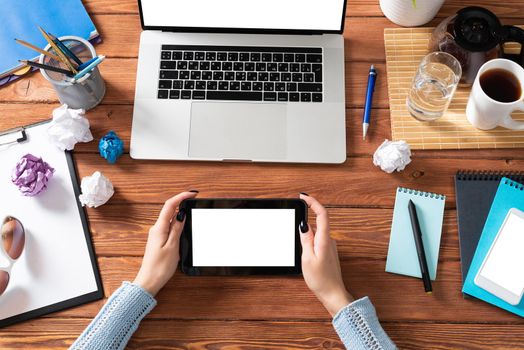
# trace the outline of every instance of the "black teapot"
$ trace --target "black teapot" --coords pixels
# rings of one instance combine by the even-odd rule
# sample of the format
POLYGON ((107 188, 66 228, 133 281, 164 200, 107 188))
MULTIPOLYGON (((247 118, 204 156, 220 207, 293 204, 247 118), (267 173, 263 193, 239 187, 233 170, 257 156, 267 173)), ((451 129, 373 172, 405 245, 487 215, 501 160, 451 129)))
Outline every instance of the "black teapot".
POLYGON ((524 30, 518 27, 506 25, 502 25, 497 16, 485 8, 479 7, 467 7, 460 10, 454 15, 446 19, 436 27, 432 34, 429 45, 430 51, 443 51, 453 55, 462 65, 462 77, 460 83, 468 85, 472 84, 480 67, 489 60, 497 58, 509 58, 524 67, 524 30), (521 54, 509 54, 505 52, 503 43, 516 42, 522 44, 521 54))

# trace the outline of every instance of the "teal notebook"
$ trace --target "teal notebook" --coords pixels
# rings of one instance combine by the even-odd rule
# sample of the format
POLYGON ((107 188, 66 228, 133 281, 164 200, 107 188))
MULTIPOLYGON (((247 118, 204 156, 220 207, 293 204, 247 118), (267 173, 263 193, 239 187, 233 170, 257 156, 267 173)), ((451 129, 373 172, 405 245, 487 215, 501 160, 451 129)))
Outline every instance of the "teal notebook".
POLYGON ((508 213, 511 208, 515 208, 524 211, 524 186, 507 178, 502 178, 500 183, 485 224, 484 228, 463 286, 463 292, 523 317, 524 317, 524 297, 518 305, 512 305, 508 303, 479 287, 473 282, 478 272, 485 257, 492 245, 494 240, 508 213))
POLYGON ((446 196, 442 195, 414 190, 399 187, 397 191, 386 266, 386 271, 388 272, 406 275, 421 278, 421 273, 409 214, 408 207, 409 200, 412 200, 415 204, 422 234, 422 237, 431 280, 435 280, 437 268, 446 196))

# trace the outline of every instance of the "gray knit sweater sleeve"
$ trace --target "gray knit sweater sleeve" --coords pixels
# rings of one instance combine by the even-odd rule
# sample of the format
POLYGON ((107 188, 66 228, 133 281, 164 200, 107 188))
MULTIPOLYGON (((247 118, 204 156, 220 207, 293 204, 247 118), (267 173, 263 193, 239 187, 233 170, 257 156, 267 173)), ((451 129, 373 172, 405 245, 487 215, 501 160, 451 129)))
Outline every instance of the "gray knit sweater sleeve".
POLYGON ((384 331, 381 326, 378 320, 375 309, 368 297, 363 298, 355 301, 340 310, 333 319, 333 326, 347 349, 356 350, 388 350, 397 348, 384 331))
POLYGON ((141 321, 156 305, 156 301, 152 295, 139 286, 128 282, 124 282, 121 287, 114 292, 109 299, 100 312, 79 337, 72 345, 70 349, 75 350, 97 350, 101 349, 112 350, 120 350, 125 348, 131 337, 138 327, 141 321))

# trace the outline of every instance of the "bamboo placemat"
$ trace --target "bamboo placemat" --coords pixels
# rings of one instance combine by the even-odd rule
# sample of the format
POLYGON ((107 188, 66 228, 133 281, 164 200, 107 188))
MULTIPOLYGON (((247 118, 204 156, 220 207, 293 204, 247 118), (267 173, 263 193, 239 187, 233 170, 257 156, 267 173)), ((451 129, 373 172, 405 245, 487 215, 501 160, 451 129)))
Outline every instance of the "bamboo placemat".
MULTIPOLYGON (((489 131, 481 131, 472 126, 466 119, 465 111, 470 91, 470 88, 459 87, 456 92, 447 112, 442 118, 433 122, 420 122, 413 118, 407 110, 406 99, 413 78, 421 60, 429 52, 428 48, 429 40, 433 28, 388 28, 384 32, 391 120, 392 136, 393 140, 404 140, 408 142, 412 149, 460 149, 483 148, 524 148, 524 131, 517 131, 505 129, 500 127, 489 131)), ((517 120, 524 120, 524 113, 517 112, 512 115, 517 120)), ((510 51, 519 50, 514 46, 507 46, 510 51)))

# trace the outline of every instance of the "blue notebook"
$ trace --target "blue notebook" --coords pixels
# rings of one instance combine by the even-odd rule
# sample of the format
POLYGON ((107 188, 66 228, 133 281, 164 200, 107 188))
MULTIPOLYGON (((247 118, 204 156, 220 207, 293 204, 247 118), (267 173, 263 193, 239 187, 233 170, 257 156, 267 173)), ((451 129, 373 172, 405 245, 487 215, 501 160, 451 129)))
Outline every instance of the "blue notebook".
POLYGON ((422 234, 422 238, 424 246, 429 270, 430 278, 435 281, 436 276, 445 204, 446 197, 442 195, 414 190, 403 188, 398 188, 395 203, 386 268, 386 272, 401 274, 421 278, 421 272, 412 229, 408 207, 409 200, 412 200, 415 204, 422 234))
POLYGON ((480 299, 518 315, 524 318, 524 299, 516 306, 508 303, 477 286, 474 282, 475 277, 492 245, 494 240, 508 213, 511 208, 515 208, 524 211, 524 186, 507 178, 502 178, 500 183, 485 224, 484 228, 463 286, 463 292, 480 299))
POLYGON ((1 78, 9 75, 13 70, 21 66, 18 60, 25 59, 31 60, 39 56, 40 54, 15 42, 15 38, 23 40, 43 49, 47 43, 38 29, 38 25, 58 37, 68 35, 74 35, 90 40, 95 40, 99 35, 94 25, 80 0, 7 0, 1 2, 0 17, 0 51, 2 55, 0 62, 0 86, 10 79, 1 78))

